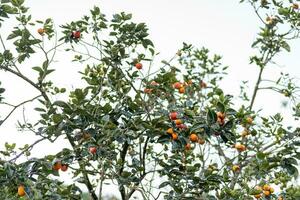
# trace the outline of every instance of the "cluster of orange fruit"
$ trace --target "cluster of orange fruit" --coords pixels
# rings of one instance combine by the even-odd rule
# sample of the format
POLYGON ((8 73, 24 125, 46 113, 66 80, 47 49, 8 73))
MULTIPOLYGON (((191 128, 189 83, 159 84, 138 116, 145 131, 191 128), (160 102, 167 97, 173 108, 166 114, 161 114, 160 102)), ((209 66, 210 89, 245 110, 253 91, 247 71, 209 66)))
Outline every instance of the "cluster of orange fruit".
MULTIPOLYGON (((184 124, 183 123, 181 119, 178 119, 178 113, 176 112, 171 112, 169 115, 170 119, 173 120, 177 128, 182 129, 187 129, 187 126, 184 124)), ((201 138, 198 137, 196 133, 191 133, 189 137, 190 142, 194 142, 192 143, 198 142, 200 144, 204 144, 205 142, 205 140, 201 138)), ((177 140, 178 138, 178 134, 175 132, 174 132, 173 128, 168 128, 166 132, 171 136, 173 140, 177 140)), ((185 147, 186 150, 190 150, 191 148, 191 144, 189 143, 187 143, 185 147)))
POLYGON ((271 195, 273 192, 274 194, 274 188, 273 188, 270 186, 266 184, 261 187, 262 186, 256 186, 256 188, 255 189, 260 191, 260 193, 253 196, 257 199, 260 199, 263 195, 267 197, 271 195))
MULTIPOLYGON (((198 142, 198 143, 202 145, 203 143, 204 145, 205 141, 204 139, 197 136, 197 134, 193 133, 191 133, 189 137, 189 140, 194 143, 198 142)), ((186 150, 190 150, 191 148, 191 143, 187 143, 185 147, 186 150)))
MULTIPOLYGON (((81 36, 81 32, 79 31, 74 31, 71 33, 71 37, 77 39, 79 39, 81 36)), ((42 37, 45 33, 47 31, 43 28, 38 28, 37 30, 38 34, 40 34, 42 37)))
MULTIPOLYGON (((174 121, 176 125, 177 127, 177 125, 181 125, 182 124, 182 120, 178 119, 177 116, 178 118, 178 113, 176 112, 171 112, 169 115, 170 119, 174 121)), ((167 128, 167 133, 172 136, 173 141, 174 140, 177 140, 178 138, 178 134, 175 132, 174 132, 173 128, 169 128, 168 130, 167 128)))
POLYGON ((60 170, 64 172, 68 170, 68 165, 66 164, 62 164, 62 162, 60 161, 56 161, 53 165, 53 167, 52 165, 53 170, 58 171, 60 170))
MULTIPOLYGON (((192 85, 193 83, 193 81, 191 80, 188 81, 183 83, 179 82, 175 82, 173 85, 173 88, 177 89, 179 93, 183 94, 184 92, 185 94, 185 87, 188 86, 192 85)), ((207 86, 207 84, 203 81, 201 79, 200 83, 200 87, 202 88, 206 88, 207 86)))
POLYGON ((187 82, 189 83, 184 82, 186 83, 176 82, 173 84, 173 88, 177 89, 179 93, 183 94, 184 92, 185 94, 185 86, 192 84, 192 81, 187 82))
POLYGON ((170 119, 173 120, 177 128, 182 129, 187 129, 187 125, 183 123, 183 120, 179 119, 178 118, 178 113, 176 112, 171 112, 169 115, 170 119))

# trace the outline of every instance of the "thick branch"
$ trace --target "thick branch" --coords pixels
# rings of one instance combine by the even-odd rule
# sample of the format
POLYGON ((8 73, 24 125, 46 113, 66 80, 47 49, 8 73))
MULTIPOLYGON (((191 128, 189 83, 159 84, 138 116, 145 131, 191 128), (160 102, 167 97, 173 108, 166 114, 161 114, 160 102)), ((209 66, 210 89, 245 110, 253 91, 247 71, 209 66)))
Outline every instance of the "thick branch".
POLYGON ((257 93, 259 89, 259 85, 261 81, 262 75, 264 69, 265 68, 261 66, 260 69, 257 81, 256 82, 255 88, 254 89, 253 94, 249 108, 251 111, 252 109, 254 104, 255 98, 256 100, 257 93))
MULTIPOLYGON (((124 169, 125 159, 129 145, 127 141, 125 141, 125 144, 124 142, 122 150, 120 154, 120 158, 122 163, 122 165, 119 171, 119 176, 121 176, 124 169)), ((122 200, 126 200, 126 193, 125 188, 122 183, 119 182, 119 190, 121 194, 122 200)))
MULTIPOLYGON (((83 177, 85 181, 85 185, 86 185, 89 192, 93 200, 98 200, 98 198, 94 190, 93 185, 92 185, 88 176, 88 172, 87 174, 84 164, 81 160, 78 160, 80 169, 82 173, 83 177)), ((74 142, 72 137, 67 132, 66 135, 69 142, 74 150, 76 155, 76 157, 78 157, 80 156, 78 151, 76 151, 76 146, 75 142, 74 142)))

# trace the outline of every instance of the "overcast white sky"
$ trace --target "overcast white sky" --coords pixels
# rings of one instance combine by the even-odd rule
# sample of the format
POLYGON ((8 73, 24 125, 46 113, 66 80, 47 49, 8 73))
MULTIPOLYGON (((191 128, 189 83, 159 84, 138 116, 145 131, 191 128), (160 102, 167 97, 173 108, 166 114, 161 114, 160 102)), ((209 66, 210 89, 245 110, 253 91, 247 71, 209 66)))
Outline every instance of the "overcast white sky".
MULTIPOLYGON (((208 48, 213 52, 223 56, 223 63, 230 66, 229 70, 230 76, 224 80, 224 90, 229 93, 238 94, 239 90, 239 85, 242 80, 249 80, 253 88, 253 82, 256 78, 258 68, 249 65, 249 56, 253 51, 250 47, 259 29, 259 21, 248 4, 239 4, 237 0, 228 0, 224 1, 218 0, 144 0, 104 0, 100 1, 92 0, 85 0, 81 1, 73 0, 27 0, 26 6, 29 6, 34 19, 45 19, 49 17, 53 18, 56 25, 58 25, 78 19, 83 15, 88 13, 94 5, 98 5, 108 17, 117 12, 125 11, 133 14, 134 21, 141 22, 146 22, 150 31, 150 35, 157 49, 161 54, 161 58, 168 59, 181 47, 182 42, 191 43, 198 47, 204 46, 208 48)), ((266 76, 273 77, 280 71, 290 72, 293 76, 300 77, 299 57, 300 47, 299 42, 292 44, 292 53, 283 53, 281 57, 277 59, 278 63, 285 67, 274 67, 266 72, 266 76)), ((7 141, 19 144, 31 143, 34 139, 29 134, 16 133, 14 120, 0 127, 0 145, 7 141)), ((6 86, 10 85, 7 92, 8 98, 16 102, 22 97, 28 96, 31 93, 25 89, 23 82, 19 82, 0 73, 0 79, 6 86)), ((57 66, 59 68, 55 78, 61 80, 63 84, 67 86, 76 85, 76 72, 83 68, 73 67, 75 65, 65 60, 57 66), (64 70, 63 74, 59 74, 59 70, 64 70)), ((264 108, 266 112, 273 113, 281 110, 279 97, 268 92, 259 94, 256 108, 264 108), (278 102, 268 100, 277 98, 278 102)), ((40 156, 51 148, 54 152, 63 144, 62 140, 59 144, 44 144, 37 147, 38 151, 34 151, 34 156, 40 156)), ((13 116, 18 116, 22 112, 18 112, 13 116)))

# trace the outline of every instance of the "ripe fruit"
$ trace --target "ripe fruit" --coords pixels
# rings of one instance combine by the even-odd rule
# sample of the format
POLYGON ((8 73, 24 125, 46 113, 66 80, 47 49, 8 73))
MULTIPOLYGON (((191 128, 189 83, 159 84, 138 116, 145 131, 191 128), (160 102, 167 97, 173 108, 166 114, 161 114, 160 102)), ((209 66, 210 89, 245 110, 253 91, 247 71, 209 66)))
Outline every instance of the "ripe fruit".
POLYGON ((261 194, 257 194, 253 196, 256 198, 257 199, 261 198, 261 194))
POLYGON ((61 168, 61 172, 62 171, 64 172, 68 170, 68 165, 66 164, 62 164, 61 168))
POLYGON ((198 143, 202 145, 205 144, 205 140, 201 138, 199 138, 198 141, 198 143))
POLYGON ((97 150, 97 148, 95 147, 91 147, 90 146, 89 151, 91 154, 96 154, 97 150))
POLYGON ((61 169, 62 166, 61 161, 56 161, 53 165, 53 167, 52 165, 53 170, 57 171, 61 169))
POLYGON ((197 142, 198 140, 198 136, 196 134, 192 133, 189 137, 190 141, 193 142, 197 142))
POLYGON ((225 113, 219 112, 217 112, 217 117, 223 120, 224 118, 225 120, 225 113))
POLYGON ((21 186, 18 186, 18 195, 21 196, 21 197, 26 195, 25 188, 23 185, 19 185, 21 186))
POLYGON ((39 28, 37 31, 40 35, 44 35, 45 31, 43 28, 39 28))
POLYGON ((244 137, 248 136, 250 134, 248 130, 246 129, 245 129, 241 132, 241 136, 244 137))
POLYGON ((76 32, 72 32, 72 37, 76 39, 79 39, 81 36, 81 32, 79 31, 74 31, 76 32))
POLYGON ((284 200, 282 196, 280 196, 279 195, 278 200, 284 200))
POLYGON ((274 20, 274 18, 269 16, 266 18, 266 24, 270 25, 273 24, 274 20))
POLYGON ((268 185, 266 183, 263 187, 263 190, 268 191, 272 188, 268 185))
POLYGON ((220 125, 224 125, 225 121, 224 120, 226 116, 225 117, 225 113, 219 112, 217 112, 217 121, 220 125))
POLYGON ((225 121, 223 120, 225 119, 217 118, 217 122, 221 125, 224 125, 225 121))
POLYGON ((183 124, 179 124, 175 126, 178 128, 181 129, 187 129, 187 125, 183 124))
POLYGON ((245 145, 239 144, 235 144, 235 148, 240 152, 242 152, 246 150, 246 149, 245 145))
POLYGON ((144 93, 149 94, 151 94, 153 89, 147 88, 145 88, 144 91, 144 93))
POLYGON ((202 88, 206 88, 207 86, 207 84, 205 82, 201 80, 200 83, 200 87, 202 88))
POLYGON ((292 6, 293 9, 299 9, 299 4, 295 3, 293 3, 292 6))
POLYGON ((142 69, 142 63, 136 63, 135 66, 138 70, 142 69))
POLYGON ((270 191, 263 191, 263 192, 265 196, 269 196, 271 194, 270 191))
POLYGON ((152 86, 158 86, 159 84, 155 81, 153 81, 149 84, 152 86))
POLYGON ((189 143, 188 142, 185 146, 186 151, 187 150, 190 150, 191 148, 191 144, 189 143))
POLYGON ((178 119, 176 119, 175 122, 176 125, 178 125, 182 124, 182 120, 178 119))
POLYGON ((178 135, 175 133, 172 134, 172 139, 175 140, 177 140, 178 139, 178 135))
POLYGON ((253 119, 250 117, 248 117, 247 116, 246 121, 248 124, 252 124, 253 123, 253 119))
POLYGON ((177 118, 178 113, 176 112, 171 112, 169 115, 170 119, 172 120, 176 120, 177 118))
POLYGON ((238 165, 233 165, 232 167, 232 171, 234 171, 235 172, 240 170, 240 166, 238 165))
POLYGON ((185 93, 185 89, 186 88, 183 87, 179 88, 179 93, 181 93, 181 94, 185 93))
POLYGON ((167 131, 167 133, 171 135, 171 134, 175 133, 174 132, 172 128, 168 128, 167 131))
POLYGON ((182 87, 182 83, 178 82, 177 82, 173 84, 173 87, 176 89, 180 89, 182 87))

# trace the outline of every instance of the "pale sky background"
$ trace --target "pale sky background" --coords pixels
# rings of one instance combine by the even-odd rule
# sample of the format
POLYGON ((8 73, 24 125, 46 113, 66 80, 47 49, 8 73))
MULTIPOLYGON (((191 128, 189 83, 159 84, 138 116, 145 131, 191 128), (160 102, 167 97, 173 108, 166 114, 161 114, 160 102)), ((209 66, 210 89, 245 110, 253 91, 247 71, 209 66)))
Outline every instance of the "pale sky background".
MULTIPOLYGON (((182 42, 190 43, 197 47, 205 46, 213 52, 222 55, 224 65, 229 65, 229 75, 224 81, 224 92, 232 94, 239 94, 239 86, 242 80, 250 80, 251 92, 256 79, 258 70, 257 66, 249 65, 249 56, 253 55, 253 51, 250 47, 259 29, 259 21, 249 4, 239 4, 237 0, 151 0, 104 0, 100 1, 92 0, 85 0, 81 1, 73 0, 27 0, 26 5, 30 7, 30 11, 34 19, 45 19, 49 17, 53 18, 56 26, 78 19, 85 14, 88 14, 90 9, 95 5, 100 6, 102 12, 109 18, 115 13, 123 11, 133 14, 133 20, 137 22, 144 22, 148 25, 150 36, 155 45, 156 49, 160 54, 159 59, 168 59, 172 57, 177 50, 182 46, 182 42)), ((273 67, 266 71, 265 77, 273 78, 278 77, 278 72, 281 71, 289 72, 294 77, 300 77, 299 55, 300 49, 300 44, 299 41, 292 43, 292 53, 283 52, 276 60, 282 67, 273 67)), ((77 71, 82 70, 84 67, 73 63, 61 56, 56 59, 61 61, 54 66, 57 70, 54 79, 63 86, 71 88, 79 83, 77 71)), ((33 96, 33 91, 25 89, 24 82, 16 80, 9 76, 5 75, 1 71, 0 78, 3 85, 7 87, 7 99, 17 103, 23 98, 33 96)), ((282 112, 288 115, 291 110, 283 110, 280 106, 283 98, 271 92, 260 91, 255 106, 256 109, 263 108, 265 113, 273 114, 277 112, 282 112)), ((15 126, 15 121, 11 121, 0 127, 0 150, 5 142, 15 142, 20 145, 33 142, 34 138, 31 134, 17 133, 15 126)), ((33 152, 33 156, 41 156, 50 151, 54 153, 59 151, 60 147, 66 145, 63 141, 58 141, 57 145, 44 143, 37 146, 33 152)), ((21 115, 22 108, 13 117, 21 115)), ((5 115, 1 111, 1 116, 5 115)), ((7 31, 11 30, 6 27, 7 31)))

